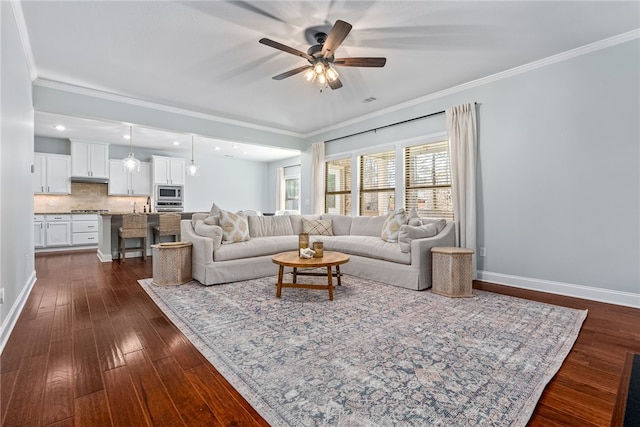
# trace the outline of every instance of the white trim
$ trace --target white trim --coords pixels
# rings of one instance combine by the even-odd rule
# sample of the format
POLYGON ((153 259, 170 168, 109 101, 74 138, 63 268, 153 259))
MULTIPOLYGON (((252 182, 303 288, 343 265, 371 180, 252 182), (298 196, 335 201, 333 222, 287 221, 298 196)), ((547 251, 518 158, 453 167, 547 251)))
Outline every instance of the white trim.
POLYGON ((111 262, 113 261, 113 257, 111 253, 107 254, 105 254, 98 249, 97 252, 97 256, 101 262, 111 262))
POLYGON ((21 41, 25 57, 31 80, 34 81, 37 79, 38 75, 28 33, 26 23, 20 1, 12 0, 11 4, 13 11, 15 20, 21 41))
POLYGON ((640 308, 640 294, 612 290, 581 285, 530 278, 484 271, 478 271, 478 280, 520 288, 567 296, 625 306, 636 308, 640 308))
POLYGON ((243 121, 226 118, 210 114, 202 113, 180 108, 111 93, 95 89, 87 88, 52 80, 37 78, 32 85, 83 95, 89 96, 136 106, 146 108, 197 118, 249 128, 282 135, 303 138, 304 134, 286 130, 265 126, 243 121))
POLYGON ((310 132, 305 135, 307 138, 327 132, 336 130, 407 108, 431 101, 476 87, 517 75, 593 52, 640 38, 640 29, 637 29, 580 47, 517 67, 484 77, 446 89, 423 96, 383 109, 320 129, 310 132))
POLYGON ((35 269, 31 274, 27 282, 9 311, 6 316, 0 327, 0 353, 3 351, 10 335, 13 330, 18 319, 24 307, 32 289, 37 279, 35 269))

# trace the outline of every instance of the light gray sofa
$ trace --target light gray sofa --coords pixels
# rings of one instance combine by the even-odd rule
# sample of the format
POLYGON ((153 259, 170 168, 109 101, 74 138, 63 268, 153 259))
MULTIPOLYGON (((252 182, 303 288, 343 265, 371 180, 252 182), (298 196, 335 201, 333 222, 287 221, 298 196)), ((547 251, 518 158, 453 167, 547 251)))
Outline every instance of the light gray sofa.
POLYGON ((250 240, 231 244, 221 244, 213 238, 196 233, 196 225, 200 231, 203 224, 199 224, 208 214, 194 214, 192 220, 181 220, 181 239, 192 243, 192 271, 194 279, 205 285, 219 284, 276 275, 278 268, 271 259, 274 254, 298 249, 298 234, 302 232, 302 219, 331 219, 334 236, 310 236, 310 242, 323 241, 325 251, 338 251, 350 255, 350 261, 340 267, 342 273, 370 279, 414 290, 422 290, 431 287, 431 247, 454 246, 454 222, 448 222, 438 234, 432 237, 410 240, 410 250, 407 254, 401 250, 399 243, 390 243, 381 239, 381 231, 386 217, 357 217, 338 215, 293 215, 248 217, 250 240))

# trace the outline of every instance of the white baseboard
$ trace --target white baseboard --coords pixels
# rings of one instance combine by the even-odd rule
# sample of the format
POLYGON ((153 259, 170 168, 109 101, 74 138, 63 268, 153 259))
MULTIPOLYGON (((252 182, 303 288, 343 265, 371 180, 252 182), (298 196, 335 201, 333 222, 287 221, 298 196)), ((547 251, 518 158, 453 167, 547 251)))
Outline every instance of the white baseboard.
POLYGON ((99 249, 97 251, 97 255, 101 262, 111 262, 113 261, 113 257, 111 253, 106 254, 104 253, 99 249))
POLYGON ((612 290, 565 283, 503 274, 484 271, 478 271, 478 280, 486 281, 497 284, 561 295, 591 300, 625 306, 636 308, 640 308, 640 294, 612 290))
POLYGON ((4 349, 4 348, 13 329, 14 328, 19 316, 23 309, 30 293, 36 281, 36 272, 34 270, 14 303, 10 309, 1 326, 0 327, 0 354, 4 349))

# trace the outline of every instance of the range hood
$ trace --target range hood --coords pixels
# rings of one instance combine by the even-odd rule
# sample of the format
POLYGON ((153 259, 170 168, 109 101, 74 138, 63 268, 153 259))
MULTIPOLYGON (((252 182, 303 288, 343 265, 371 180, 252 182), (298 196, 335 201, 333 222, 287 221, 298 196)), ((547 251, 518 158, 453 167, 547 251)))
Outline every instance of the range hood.
POLYGON ((93 183, 102 184, 106 184, 110 181, 106 178, 89 177, 83 176, 71 176, 69 180, 73 183, 93 183))

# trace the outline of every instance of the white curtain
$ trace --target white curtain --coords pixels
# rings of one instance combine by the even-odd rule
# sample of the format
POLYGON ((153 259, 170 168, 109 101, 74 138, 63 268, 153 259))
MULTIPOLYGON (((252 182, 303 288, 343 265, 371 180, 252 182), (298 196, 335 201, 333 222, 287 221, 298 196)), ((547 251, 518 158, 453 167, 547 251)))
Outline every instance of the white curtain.
POLYGON ((315 214, 324 214, 325 178, 324 174, 325 164, 324 158, 325 156, 325 149, 324 142, 318 142, 313 144, 312 145, 311 172, 313 196, 312 213, 315 214))
POLYGON ((472 266, 474 280, 477 276, 476 261, 476 176, 477 140, 476 110, 475 104, 469 103, 446 109, 447 127, 450 149, 451 168, 452 178, 452 190, 454 214, 456 222, 456 242, 457 246, 474 250, 472 266))
POLYGON ((286 209, 285 206, 285 200, 286 194, 284 174, 284 167, 279 167, 276 171, 277 178, 276 189, 276 210, 282 210, 286 209))

